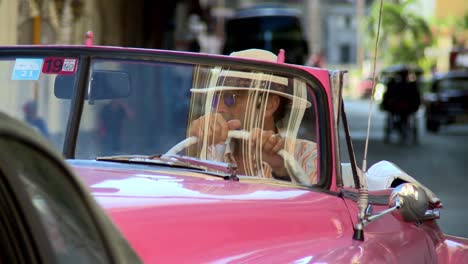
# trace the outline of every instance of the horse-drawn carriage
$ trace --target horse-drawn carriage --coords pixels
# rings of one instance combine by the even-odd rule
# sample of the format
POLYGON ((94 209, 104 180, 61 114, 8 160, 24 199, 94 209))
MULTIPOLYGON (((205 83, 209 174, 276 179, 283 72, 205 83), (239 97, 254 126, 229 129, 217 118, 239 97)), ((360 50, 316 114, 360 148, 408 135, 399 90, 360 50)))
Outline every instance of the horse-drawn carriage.
POLYGON ((423 71, 418 67, 414 67, 407 65, 395 65, 387 68, 382 71, 380 76, 381 82, 385 84, 386 88, 381 105, 381 109, 387 113, 386 121, 384 129, 384 139, 386 143, 390 142, 393 132, 397 132, 399 136, 400 142, 405 142, 409 139, 415 144, 418 139, 417 112, 421 103, 421 96, 419 90, 419 81, 423 71))

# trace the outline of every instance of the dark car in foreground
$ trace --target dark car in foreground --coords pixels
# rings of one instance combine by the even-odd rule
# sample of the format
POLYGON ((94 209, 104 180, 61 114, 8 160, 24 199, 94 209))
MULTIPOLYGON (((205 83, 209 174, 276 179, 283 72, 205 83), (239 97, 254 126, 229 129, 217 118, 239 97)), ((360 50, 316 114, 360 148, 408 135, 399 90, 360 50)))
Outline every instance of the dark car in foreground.
MULTIPOLYGON (((468 258, 468 240, 444 234, 438 224, 442 203, 432 191, 390 162, 381 160, 364 172, 357 166, 341 94, 345 71, 321 69, 285 63, 274 54, 263 60, 242 57, 131 48, 94 46, 0 46, 0 110, 24 123, 0 114, 0 263, 140 263, 236 263, 465 263, 468 258), (223 140, 215 140, 212 125, 219 125, 224 118, 231 120, 223 140), (254 142, 255 136, 273 116, 275 133, 254 142), (264 153, 263 139, 287 142, 272 153, 264 153), (36 103, 34 115, 26 117, 23 108, 31 101, 36 103), (229 151, 220 161, 213 153, 223 149, 229 151), (237 109, 239 122, 227 114, 228 109, 237 109), (348 149, 340 144, 339 136, 342 131, 346 136, 348 149), (192 130, 202 117, 210 120, 192 130), (246 154, 235 161, 234 152, 246 154), (345 131, 338 130, 342 121, 345 131)), ((259 55, 265 51, 248 51, 259 55)))
POLYGON ((430 92, 424 96, 426 107, 425 115, 426 129, 431 132, 438 132, 441 127, 457 124, 464 124, 468 123, 468 69, 462 70, 452 71, 442 74, 437 75, 433 80, 430 92))

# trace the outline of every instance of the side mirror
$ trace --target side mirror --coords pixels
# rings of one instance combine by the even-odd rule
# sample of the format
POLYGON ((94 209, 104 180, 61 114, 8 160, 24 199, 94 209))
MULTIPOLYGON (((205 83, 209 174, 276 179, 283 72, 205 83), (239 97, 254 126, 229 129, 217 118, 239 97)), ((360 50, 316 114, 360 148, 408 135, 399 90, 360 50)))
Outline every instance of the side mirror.
POLYGON ((429 205, 429 199, 427 195, 422 188, 414 184, 410 183, 404 183, 395 187, 389 198, 389 207, 395 207, 398 209, 391 212, 396 217, 407 222, 421 221, 425 219, 425 215, 429 205))
MULTIPOLYGON (((127 72, 117 71, 110 71, 98 70, 92 72, 89 94, 86 94, 85 99, 94 100, 99 100, 123 98, 127 97, 131 94, 130 77, 127 72)), ((58 75, 55 80, 54 89, 54 94, 57 98, 64 99, 71 99, 75 87, 76 75, 58 75)))

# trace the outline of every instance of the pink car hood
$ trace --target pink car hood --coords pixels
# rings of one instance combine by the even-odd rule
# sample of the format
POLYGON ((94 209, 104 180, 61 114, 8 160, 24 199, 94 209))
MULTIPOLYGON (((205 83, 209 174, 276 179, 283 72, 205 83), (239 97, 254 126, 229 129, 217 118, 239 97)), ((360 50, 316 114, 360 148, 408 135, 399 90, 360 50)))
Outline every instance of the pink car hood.
POLYGON ((418 227, 412 223, 404 223, 389 215, 369 225, 365 231, 366 238, 364 242, 352 240, 353 230, 352 220, 356 215, 354 202, 349 201, 345 204, 343 198, 334 193, 300 188, 274 181, 244 178, 237 182, 186 170, 162 167, 87 161, 69 161, 98 202, 103 207, 144 263, 332 263, 463 263, 468 255, 468 245, 467 240, 443 235, 435 222, 428 222, 418 227))
POLYGON ((74 167, 98 202, 106 211, 145 263, 189 262, 194 263, 240 261, 279 263, 323 258, 328 259, 327 254, 341 247, 349 248, 355 242, 351 239, 352 227, 350 217, 342 199, 332 194, 264 183, 238 182, 186 171, 161 168, 157 169, 128 169, 80 165, 74 167))

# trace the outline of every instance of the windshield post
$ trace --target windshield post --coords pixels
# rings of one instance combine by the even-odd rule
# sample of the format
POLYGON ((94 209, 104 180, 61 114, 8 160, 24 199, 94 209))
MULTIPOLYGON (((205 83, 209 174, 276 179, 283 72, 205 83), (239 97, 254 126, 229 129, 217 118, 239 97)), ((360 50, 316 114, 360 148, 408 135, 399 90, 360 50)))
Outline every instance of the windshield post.
POLYGON ((86 95, 87 90, 86 88, 89 82, 90 64, 90 56, 81 56, 79 60, 82 61, 81 62, 77 71, 78 77, 74 84, 74 88, 68 120, 65 137, 66 139, 63 146, 63 154, 65 158, 70 159, 75 158, 75 152, 79 126, 83 109, 84 99, 86 95))

